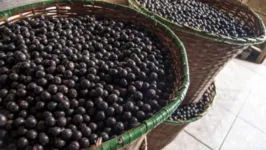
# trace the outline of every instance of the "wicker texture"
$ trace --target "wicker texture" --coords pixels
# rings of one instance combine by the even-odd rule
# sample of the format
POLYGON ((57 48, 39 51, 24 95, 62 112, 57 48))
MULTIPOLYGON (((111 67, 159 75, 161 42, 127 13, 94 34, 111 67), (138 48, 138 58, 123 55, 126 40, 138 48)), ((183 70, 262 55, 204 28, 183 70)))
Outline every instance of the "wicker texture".
POLYGON ((213 81, 215 77, 226 64, 229 61, 240 53, 247 47, 243 46, 235 45, 224 44, 226 43, 217 42, 206 39, 193 35, 189 35, 189 37, 186 33, 180 32, 175 33, 183 40, 187 50, 189 60, 190 74, 190 86, 184 101, 183 103, 197 102, 200 98, 200 97, 213 81))
POLYGON ((204 95, 208 95, 209 103, 206 105, 205 110, 203 113, 201 113, 194 117, 189 119, 190 120, 178 120, 174 121, 168 120, 161 124, 152 131, 147 135, 148 143, 148 148, 152 150, 158 150, 162 149, 174 140, 183 129, 184 128, 190 123, 198 120, 204 116, 208 111, 211 107, 215 99, 216 91, 216 89, 214 83, 212 83, 210 87, 205 91, 204 95))
POLYGON ((145 135, 141 137, 135 141, 130 144, 127 145, 120 149, 121 150, 145 150, 145 149, 147 146, 147 139, 146 135, 145 135))
POLYGON ((184 98, 188 88, 189 84, 189 79, 188 64, 187 55, 183 45, 172 31, 168 27, 154 19, 133 9, 123 6, 109 3, 101 1, 83 0, 78 1, 64 0, 50 0, 17 7, 15 8, 0 12, 0 24, 1 26, 4 22, 8 22, 12 23, 17 21, 26 17, 34 17, 42 14, 57 17, 68 17, 85 15, 90 14, 107 18, 111 18, 119 20, 127 20, 133 21, 156 34, 165 46, 168 47, 172 55, 172 65, 174 69, 176 75, 175 87, 169 103, 168 105, 164 107, 152 117, 146 120, 139 126, 124 133, 116 138, 110 140, 93 147, 93 149, 112 150, 121 148, 135 141, 138 143, 138 139, 143 136, 169 117, 172 113, 179 106, 181 102, 184 98))
POLYGON ((190 74, 191 84, 186 97, 183 103, 189 103, 193 101, 198 101, 200 97, 206 89, 213 81, 214 78, 228 61, 234 57, 238 54, 249 45, 261 43, 265 40, 265 28, 263 23, 261 19, 250 9, 248 7, 237 1, 231 0, 199 0, 202 2, 207 3, 219 10, 220 10, 236 19, 245 24, 255 31, 257 37, 236 38, 204 32, 199 29, 194 28, 173 23, 169 20, 163 18, 147 10, 140 5, 137 1, 133 0, 129 0, 130 6, 136 8, 145 13, 153 16, 167 25, 172 28, 184 44, 186 48, 188 55, 189 60, 190 74))
POLYGON ((119 4, 128 6, 128 1, 126 0, 103 0, 107 2, 119 4))

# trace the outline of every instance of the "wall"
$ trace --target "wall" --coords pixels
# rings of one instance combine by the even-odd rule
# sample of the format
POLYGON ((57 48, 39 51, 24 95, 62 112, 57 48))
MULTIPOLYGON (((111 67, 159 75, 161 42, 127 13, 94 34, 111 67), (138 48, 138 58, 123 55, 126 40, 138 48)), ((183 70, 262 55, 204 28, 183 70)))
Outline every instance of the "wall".
POLYGON ((251 8, 260 15, 266 25, 266 0, 242 0, 242 2, 251 8))

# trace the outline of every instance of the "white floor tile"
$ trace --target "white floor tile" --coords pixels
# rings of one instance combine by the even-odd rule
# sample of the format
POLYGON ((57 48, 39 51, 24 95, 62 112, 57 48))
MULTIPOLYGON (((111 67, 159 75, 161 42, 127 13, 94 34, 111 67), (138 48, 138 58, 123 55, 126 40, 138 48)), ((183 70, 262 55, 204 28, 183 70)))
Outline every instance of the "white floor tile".
POLYGON ((255 72, 262 76, 266 77, 266 65, 253 63, 251 62, 249 62, 237 59, 232 60, 238 64, 242 65, 242 66, 255 72))
POLYGON ((198 121, 187 126, 185 129, 188 133, 192 135, 213 149, 219 148, 222 143, 234 120, 236 116, 231 113, 223 108, 219 106, 214 104, 214 105, 210 110, 203 118, 198 121))
POLYGON ((253 91, 252 91, 248 97, 246 102, 243 107, 239 115, 240 118, 246 121, 255 126, 261 130, 265 133, 266 133, 266 93, 262 91, 261 92, 253 91))
POLYGON ((177 136, 173 142, 166 146, 163 150, 211 150, 203 144, 198 141, 188 134, 183 131, 184 132, 182 132, 177 136))
POLYGON ((240 119, 237 119, 230 132, 229 133, 227 138, 221 148, 221 150, 265 150, 266 148, 266 135, 262 133, 258 130, 252 126, 248 124, 240 119))
POLYGON ((235 91, 248 91, 253 87, 250 87, 250 80, 258 76, 258 74, 257 73, 246 68, 234 61, 230 61, 217 76, 215 79, 215 84, 216 82, 217 89, 223 89, 235 91))
POLYGON ((217 89, 217 93, 215 101, 216 105, 217 104, 228 110, 236 115, 238 114, 244 103, 249 93, 248 91, 240 91, 236 90, 236 91, 220 89, 217 89))

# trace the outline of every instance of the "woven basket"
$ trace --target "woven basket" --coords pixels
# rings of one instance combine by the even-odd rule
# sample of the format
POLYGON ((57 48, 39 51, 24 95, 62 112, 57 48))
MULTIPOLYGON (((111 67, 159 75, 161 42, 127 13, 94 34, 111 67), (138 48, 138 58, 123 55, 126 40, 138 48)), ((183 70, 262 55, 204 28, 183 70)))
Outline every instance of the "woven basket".
POLYGON ((227 14, 242 22, 248 26, 255 31, 257 37, 249 38, 236 38, 220 35, 215 34, 207 33, 198 29, 193 28, 176 24, 154 13, 149 11, 143 7, 135 0, 129 0, 130 6, 136 8, 141 11, 145 13, 153 16, 165 24, 172 28, 184 44, 186 48, 188 55, 190 71, 190 86, 186 97, 183 103, 189 103, 193 101, 198 101, 200 97, 206 89, 212 83, 214 78, 228 61, 234 57, 238 54, 249 45, 261 43, 266 40, 265 29, 264 24, 260 18, 250 9, 246 6, 239 2, 234 0, 198 0, 208 4, 217 9, 222 11, 227 14))
POLYGON ((0 26, 5 22, 13 23, 17 21, 26 17, 33 17, 38 16, 42 14, 57 17, 70 17, 91 14, 98 16, 120 20, 128 20, 133 21, 156 34, 165 46, 169 48, 172 58, 173 66, 176 76, 175 86, 171 97, 168 105, 164 107, 152 117, 146 120, 139 126, 124 133, 116 138, 110 140, 103 143, 99 142, 98 145, 91 147, 93 149, 112 150, 121 148, 135 141, 143 136, 154 128, 159 124, 168 118, 172 113, 179 105, 185 96, 188 88, 189 82, 188 62, 185 49, 184 49, 183 45, 172 31, 167 27, 163 24, 152 18, 133 9, 120 5, 113 4, 101 1, 83 0, 79 1, 63 0, 50 0, 46 1, 40 2, 18 7, 1 12, 0 13, 0 26))
POLYGON ((148 150, 147 136, 145 135, 143 136, 137 140, 130 144, 125 146, 126 147, 124 147, 119 150, 148 150))
MULTIPOLYGON (((147 137, 148 136, 144 135, 143 136, 129 144, 119 149, 122 150, 146 150, 148 144, 147 143, 147 137)), ((93 149, 92 147, 91 149, 93 149)))
POLYGON ((148 148, 152 150, 158 150, 162 149, 174 140, 182 130, 184 128, 190 123, 198 120, 204 116, 208 111, 211 107, 215 99, 216 91, 216 89, 214 83, 212 83, 204 94, 204 96, 207 96, 208 102, 205 107, 203 113, 197 114, 197 116, 195 116, 187 120, 181 120, 181 119, 173 121, 174 120, 168 120, 161 124, 149 133, 148 133, 147 137, 148 141, 148 148))
POLYGON ((107 2, 119 4, 128 6, 129 5, 127 0, 103 0, 107 2))

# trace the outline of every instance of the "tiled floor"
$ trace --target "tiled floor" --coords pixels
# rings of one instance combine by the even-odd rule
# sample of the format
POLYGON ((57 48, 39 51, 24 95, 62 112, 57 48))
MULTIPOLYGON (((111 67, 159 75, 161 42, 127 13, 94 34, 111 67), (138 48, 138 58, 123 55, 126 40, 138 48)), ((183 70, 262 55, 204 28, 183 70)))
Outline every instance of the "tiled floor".
POLYGON ((235 59, 228 63, 216 78, 217 95, 216 100, 213 106, 207 114, 202 119, 187 126, 172 143, 167 146, 164 150, 243 150, 266 150, 266 61, 261 65, 255 64, 235 59))

